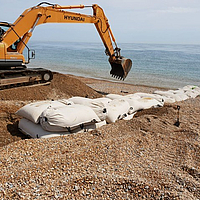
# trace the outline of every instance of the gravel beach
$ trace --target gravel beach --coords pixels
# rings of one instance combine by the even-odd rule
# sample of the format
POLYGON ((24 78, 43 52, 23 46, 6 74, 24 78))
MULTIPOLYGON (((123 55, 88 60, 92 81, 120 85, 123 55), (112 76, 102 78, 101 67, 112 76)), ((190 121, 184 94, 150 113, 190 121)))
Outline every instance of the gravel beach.
POLYGON ((0 199, 66 199, 179 199, 195 200, 200 199, 200 96, 184 101, 168 104, 160 108, 152 108, 138 112, 132 120, 119 120, 115 123, 109 124, 93 131, 45 139, 31 139, 19 132, 18 125, 20 117, 15 114, 17 110, 28 103, 38 100, 69 98, 73 96, 80 96, 92 98, 97 98, 109 93, 124 94, 139 92, 152 93, 159 88, 132 85, 116 82, 112 82, 55 73, 53 81, 50 85, 9 89, 4 91, 0 91, 0 97, 1 101, 0 108, 0 199), (180 106, 180 126, 174 125, 177 120, 177 106, 180 106))

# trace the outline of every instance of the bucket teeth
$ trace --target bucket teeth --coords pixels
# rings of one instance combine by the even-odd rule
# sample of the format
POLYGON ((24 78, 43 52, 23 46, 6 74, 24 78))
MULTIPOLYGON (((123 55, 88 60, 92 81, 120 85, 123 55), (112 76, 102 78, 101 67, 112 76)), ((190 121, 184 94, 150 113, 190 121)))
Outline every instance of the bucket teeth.
POLYGON ((115 74, 111 74, 112 77, 117 79, 125 81, 123 80, 125 79, 121 76, 115 74))

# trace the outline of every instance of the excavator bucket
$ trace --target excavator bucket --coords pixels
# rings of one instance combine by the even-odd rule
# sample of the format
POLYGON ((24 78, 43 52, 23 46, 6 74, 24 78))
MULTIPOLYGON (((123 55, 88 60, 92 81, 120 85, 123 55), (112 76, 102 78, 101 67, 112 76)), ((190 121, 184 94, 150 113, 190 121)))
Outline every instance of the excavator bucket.
POLYGON ((132 61, 129 59, 122 57, 120 58, 119 58, 115 60, 113 60, 109 59, 109 61, 111 65, 112 68, 110 72, 111 76, 121 80, 124 80, 128 74, 132 66, 132 61))

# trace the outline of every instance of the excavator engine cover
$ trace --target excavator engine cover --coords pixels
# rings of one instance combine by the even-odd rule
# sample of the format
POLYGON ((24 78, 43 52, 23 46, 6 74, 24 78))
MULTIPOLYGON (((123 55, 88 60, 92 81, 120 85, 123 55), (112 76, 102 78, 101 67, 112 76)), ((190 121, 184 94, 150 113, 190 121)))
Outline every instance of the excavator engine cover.
POLYGON ((122 57, 120 58, 119 58, 115 60, 113 60, 109 59, 109 61, 111 65, 112 68, 110 72, 111 76, 117 78, 121 80, 124 80, 128 74, 132 66, 132 61, 129 59, 122 57))

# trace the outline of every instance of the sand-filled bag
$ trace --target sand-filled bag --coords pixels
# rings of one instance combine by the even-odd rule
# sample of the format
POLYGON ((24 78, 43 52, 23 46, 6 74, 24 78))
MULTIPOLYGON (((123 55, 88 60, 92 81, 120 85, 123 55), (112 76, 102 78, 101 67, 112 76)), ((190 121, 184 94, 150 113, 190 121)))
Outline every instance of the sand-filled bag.
POLYGON ((200 87, 193 85, 187 85, 182 88, 178 88, 180 89, 183 89, 184 91, 191 90, 195 90, 200 92, 200 87))
POLYGON ((156 99, 163 107, 164 103, 164 99, 161 95, 157 94, 142 93, 138 92, 137 93, 131 94, 130 94, 124 97, 131 97, 136 99, 139 98, 137 99, 142 98, 149 98, 156 99))
POLYGON ((73 102, 68 100, 69 99, 58 99, 57 101, 66 105, 73 105, 74 103, 73 102))
POLYGON ((95 101, 103 103, 105 106, 113 100, 111 99, 106 97, 102 97, 100 98, 92 99, 92 101, 94 101, 97 102, 95 101))
POLYGON ((92 99, 83 97, 75 96, 68 99, 68 101, 70 101, 74 103, 74 104, 87 105, 92 101, 92 99))
MULTIPOLYGON (((110 99, 109 98, 111 99, 111 101, 116 100, 125 100, 126 102, 126 96, 115 94, 109 94, 105 96, 107 97, 106 98, 110 99)), ((131 114, 135 112, 134 111, 131 105, 129 105, 129 112, 128 110, 127 114, 131 114)), ((110 101, 109 102, 110 104, 110 101)))
POLYGON ((55 132, 70 131, 75 129, 79 127, 82 127, 86 125, 90 125, 101 121, 94 111, 89 107, 87 106, 75 104, 71 105, 54 108, 50 107, 43 111, 40 117, 40 123, 44 130, 55 132))
POLYGON ((196 86, 188 85, 186 86, 185 86, 182 88, 181 88, 185 93, 188 97, 193 98, 195 98, 200 95, 200 87, 196 86))
POLYGON ((129 114, 125 117, 124 116, 123 120, 131 120, 137 112, 133 112, 135 113, 129 114))
POLYGON ((116 94, 107 94, 106 97, 113 100, 116 99, 121 99, 125 96, 122 95, 116 94))
POLYGON ((188 99, 189 97, 183 89, 179 89, 177 90, 168 90, 170 91, 174 94, 179 96, 180 97, 180 101, 183 101, 188 99))
POLYGON ((197 98, 195 97, 200 96, 200 91, 196 90, 189 90, 185 92, 186 95, 191 98, 197 98))
POLYGON ((19 123, 18 127, 20 131, 26 135, 27 135, 33 138, 45 138, 56 137, 66 135, 73 133, 79 133, 91 131, 101 127, 101 126, 106 125, 106 121, 105 120, 98 123, 93 124, 86 126, 82 127, 84 128, 79 127, 75 129, 70 132, 67 131, 63 132, 52 132, 44 130, 40 124, 36 124, 27 119, 23 118, 19 121, 19 123))
POLYGON ((122 99, 116 99, 112 101, 107 105, 108 114, 106 119, 107 123, 114 123, 116 120, 121 119, 122 119, 127 116, 130 109, 130 106, 128 102, 122 99))
POLYGON ((107 107, 101 102, 96 101, 92 101, 89 105, 89 108, 90 106, 99 118, 101 121, 105 120, 107 116, 108 112, 107 111, 107 107))
POLYGON ((72 103, 82 105, 88 106, 93 109, 93 110, 97 115, 101 121, 105 120, 107 116, 107 110, 106 106, 109 101, 111 101, 110 99, 102 98, 92 99, 81 97, 73 97, 67 100, 74 102, 72 103))
POLYGON ((24 118, 20 120, 19 123, 18 127, 21 132, 27 135, 28 135, 33 138, 45 138, 56 137, 58 136, 70 134, 71 133, 67 131, 63 132, 49 132, 43 129, 40 124, 36 124, 31 121, 27 119, 24 118))
POLYGON ((130 97, 131 96, 124 98, 129 104, 133 109, 132 108, 132 113, 129 114, 131 114, 140 110, 152 108, 150 107, 161 107, 165 104, 164 103, 157 100, 153 98, 147 97, 138 98, 130 97))
POLYGON ((64 104, 58 101, 36 101, 38 102, 31 103, 24 106, 17 111, 16 114, 33 122, 34 123, 39 123, 39 118, 42 112, 49 107, 59 107, 64 105, 64 104))
POLYGON ((169 98, 174 99, 174 102, 172 103, 182 101, 188 99, 189 97, 185 94, 183 90, 170 90, 166 91, 156 91, 153 93, 158 94, 162 96, 164 97, 162 98, 169 98))

